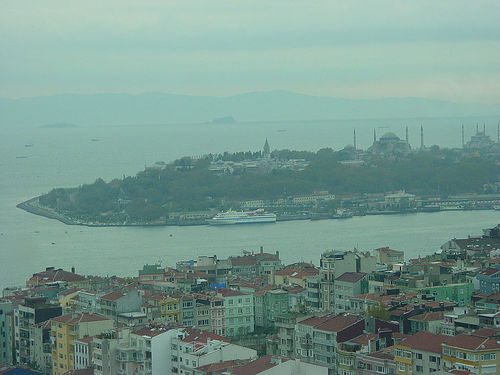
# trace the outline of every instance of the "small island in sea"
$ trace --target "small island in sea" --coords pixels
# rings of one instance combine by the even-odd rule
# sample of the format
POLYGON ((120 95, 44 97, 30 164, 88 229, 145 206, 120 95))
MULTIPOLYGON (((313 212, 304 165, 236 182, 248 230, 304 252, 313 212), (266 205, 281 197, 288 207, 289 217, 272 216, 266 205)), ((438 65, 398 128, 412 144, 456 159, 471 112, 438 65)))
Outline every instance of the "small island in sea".
POLYGON ((232 116, 226 116, 222 117, 216 118, 209 122, 207 123, 212 124, 233 124, 237 122, 232 116))
POLYGON ((302 219, 342 219, 358 215, 389 214, 468 209, 500 209, 500 142, 492 142, 487 135, 479 132, 461 149, 442 149, 437 146, 425 147, 422 142, 419 148, 413 149, 407 141, 390 132, 375 140, 369 149, 361 150, 356 147, 356 141, 340 150, 325 148, 316 151, 271 150, 267 139, 262 151, 213 154, 196 157, 184 157, 169 163, 159 162, 132 176, 106 182, 99 178, 93 183, 73 188, 57 188, 17 206, 30 212, 57 219, 66 223, 95 226, 112 225, 189 225, 204 224, 218 213, 229 210, 242 211, 261 209, 276 215, 278 221, 302 219))

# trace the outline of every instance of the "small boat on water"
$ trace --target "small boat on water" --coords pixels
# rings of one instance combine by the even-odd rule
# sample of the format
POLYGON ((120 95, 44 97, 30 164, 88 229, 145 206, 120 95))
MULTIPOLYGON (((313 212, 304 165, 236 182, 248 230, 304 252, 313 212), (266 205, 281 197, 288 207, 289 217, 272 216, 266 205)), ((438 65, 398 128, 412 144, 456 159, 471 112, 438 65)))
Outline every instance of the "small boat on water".
POLYGON ((32 147, 35 145, 31 143, 28 144, 25 144, 25 147, 32 147))
POLYGON ((101 140, 98 138, 92 138, 91 141, 93 142, 97 142, 101 140))
POLYGON ((353 217, 353 213, 349 211, 342 209, 337 209, 335 214, 333 215, 332 216, 333 219, 344 219, 351 218, 353 217))
POLYGON ((21 156, 16 156, 16 159, 24 159, 28 157, 23 155, 21 156))

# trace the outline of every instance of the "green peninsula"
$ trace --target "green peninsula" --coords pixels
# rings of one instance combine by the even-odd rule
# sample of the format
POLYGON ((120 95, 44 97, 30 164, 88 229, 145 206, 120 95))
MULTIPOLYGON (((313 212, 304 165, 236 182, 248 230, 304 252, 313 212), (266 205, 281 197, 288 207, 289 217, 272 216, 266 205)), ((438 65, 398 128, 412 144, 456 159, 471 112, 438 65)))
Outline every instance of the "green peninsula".
POLYGON ((270 152, 267 140, 263 151, 216 154, 212 154, 196 159, 185 157, 170 163, 158 163, 134 175, 106 182, 99 178, 93 183, 69 189, 59 188, 28 202, 38 209, 31 212, 60 219, 64 218, 70 224, 113 225, 165 225, 181 218, 194 219, 188 215, 196 212, 213 213, 227 209, 249 208, 244 202, 272 200, 281 203, 269 208, 278 214, 284 215, 305 208, 286 204, 294 197, 324 191, 342 198, 307 208, 312 212, 330 212, 343 204, 342 200, 369 194, 403 190, 422 196, 446 197, 450 195, 464 193, 483 193, 495 186, 500 170, 498 163, 479 154, 466 154, 458 150, 441 150, 437 147, 399 155, 378 154, 361 151, 349 146, 337 152, 327 147, 316 152, 282 150, 270 152))

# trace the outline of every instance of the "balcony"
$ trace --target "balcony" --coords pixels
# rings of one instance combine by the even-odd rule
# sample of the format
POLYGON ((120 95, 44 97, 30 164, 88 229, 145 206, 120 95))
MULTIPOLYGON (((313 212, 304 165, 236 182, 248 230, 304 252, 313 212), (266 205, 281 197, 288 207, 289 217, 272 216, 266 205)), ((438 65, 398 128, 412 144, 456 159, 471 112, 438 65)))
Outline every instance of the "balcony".
POLYGON ((331 339, 323 338, 314 338, 313 341, 314 344, 318 344, 330 346, 334 346, 335 344, 334 340, 330 338, 331 339))

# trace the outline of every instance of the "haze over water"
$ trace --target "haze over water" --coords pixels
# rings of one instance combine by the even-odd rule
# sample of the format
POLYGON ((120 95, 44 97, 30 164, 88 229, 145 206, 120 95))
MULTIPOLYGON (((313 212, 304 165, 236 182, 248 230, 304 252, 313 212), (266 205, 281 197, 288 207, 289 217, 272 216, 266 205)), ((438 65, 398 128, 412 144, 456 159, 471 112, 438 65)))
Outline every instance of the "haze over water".
POLYGON ((410 144, 418 147, 420 123, 425 127, 425 143, 453 147, 461 146, 460 126, 464 122, 468 137, 475 129, 475 122, 486 122, 492 134, 496 128, 496 119, 463 119, 343 121, 259 123, 238 123, 229 125, 193 124, 156 126, 80 127, 61 129, 35 127, 31 130, 4 129, 0 138, 0 249, 2 256, 0 267, 0 287, 23 283, 33 273, 50 266, 69 268, 74 265, 81 274, 136 275, 143 264, 161 261, 163 265, 174 265, 178 260, 216 254, 220 257, 240 254, 242 249, 258 251, 259 245, 271 252, 278 251, 285 263, 302 260, 317 262, 322 251, 329 249, 351 249, 355 247, 365 250, 386 246, 404 250, 407 258, 432 253, 448 238, 479 234, 483 228, 500 223, 498 211, 448 212, 427 214, 361 217, 343 221, 333 220, 316 222, 300 221, 263 225, 220 227, 150 227, 92 228, 65 225, 59 222, 27 213, 15 207, 17 203, 46 192, 55 187, 71 187, 92 182, 99 177, 109 180, 135 174, 147 165, 152 165, 157 161, 170 161, 186 155, 197 155, 213 152, 259 150, 267 137, 272 149, 318 150, 323 147, 338 149, 352 142, 352 130, 356 127, 359 147, 366 148, 371 144, 374 126, 379 136, 389 130, 404 138, 404 125, 410 126, 410 144))

